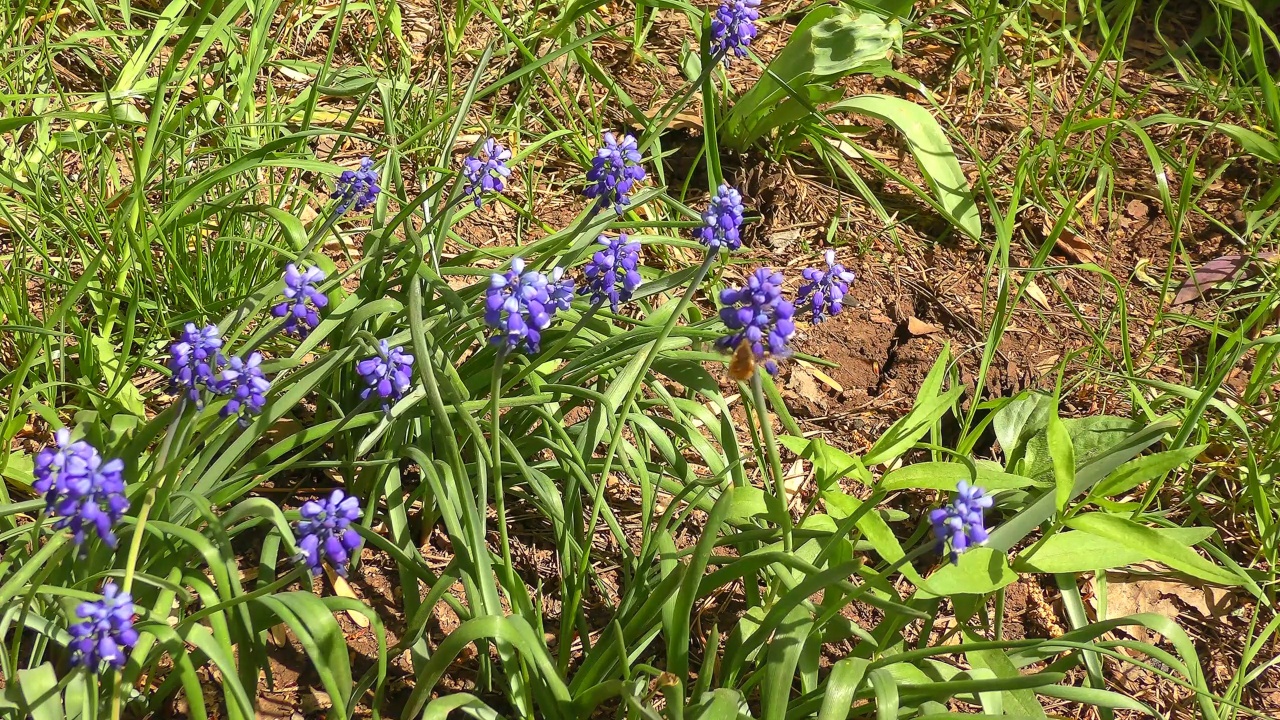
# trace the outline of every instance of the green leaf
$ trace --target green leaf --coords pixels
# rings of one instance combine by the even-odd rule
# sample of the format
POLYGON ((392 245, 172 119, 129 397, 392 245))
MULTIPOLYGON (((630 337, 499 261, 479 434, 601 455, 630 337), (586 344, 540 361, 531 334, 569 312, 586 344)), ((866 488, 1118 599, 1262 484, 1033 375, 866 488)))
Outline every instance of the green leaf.
POLYGON ((831 85, 835 80, 884 61, 893 47, 901 42, 901 29, 896 21, 887 23, 874 13, 859 13, 838 5, 821 5, 810 11, 793 30, 787 44, 768 66, 755 85, 738 99, 722 125, 722 144, 742 150, 753 140, 778 127, 774 111, 779 104, 798 93, 808 99, 812 94, 806 86, 812 83, 831 85))
MULTIPOLYGON (((1020 573, 1079 573, 1121 567, 1156 559, 1143 548, 1081 531, 1065 531, 1054 534, 1041 544, 1024 549, 1015 559, 1011 566, 1020 573)), ((1185 547, 1191 546, 1207 538, 1215 532, 1214 528, 1193 527, 1189 528, 1163 528, 1154 530, 1158 535, 1165 536, 1185 547)))
POLYGON ((962 463, 942 462, 925 462, 906 466, 887 473, 883 478, 880 485, 883 490, 890 491, 906 489, 924 489, 954 491, 958 481, 963 480, 976 484, 989 491, 1016 489, 1039 485, 1036 481, 1022 476, 1001 472, 981 463, 970 466, 962 463))
POLYGON ((17 683, 6 689, 18 691, 15 700, 31 720, 64 720, 64 711, 61 692, 58 688, 58 677, 51 663, 45 662, 33 668, 17 670, 17 683))
POLYGON ((1092 496, 1105 497, 1120 495, 1142 484, 1156 479, 1196 458, 1206 449, 1208 445, 1198 445, 1156 453, 1136 458, 1123 465, 1096 486, 1092 492, 1092 496))
MULTIPOLYGON (((1140 428, 1140 423, 1124 418, 1112 416, 1092 416, 1081 418, 1070 418, 1061 421, 1070 435, 1077 469, 1097 455, 1115 446, 1140 428)), ((1026 475, 1033 478, 1049 475, 1053 470, 1053 461, 1046 430, 1033 436, 1026 445, 1026 463, 1023 470, 1026 475)))
MULTIPOLYGON (((1167 419, 1152 424, 1141 430, 1128 436, 1086 462, 1078 466, 1076 473, 1076 481, 1071 493, 1072 498, 1085 492, 1120 466, 1162 438, 1168 431, 1177 426, 1177 420, 1167 419)), ((1055 492, 1047 492, 1038 497, 1019 513, 992 532, 988 541, 989 546, 1005 551, 1009 550, 1056 513, 1055 492)))
POLYGON ((1053 468, 1055 484, 1055 505, 1059 513, 1064 512, 1071 497, 1075 481, 1075 457, 1072 439, 1062 421, 1055 413, 1050 418, 1046 431, 1046 437, 1053 468))
POLYGON ((988 547, 977 547, 960 554, 957 564, 946 564, 927 578, 927 590, 922 587, 917 594, 921 597, 936 597, 960 594, 983 594, 993 592, 1015 581, 1018 577, 1010 568, 1004 553, 988 547))
POLYGON ((1024 447, 1027 441, 1045 427, 1051 414, 1054 410, 1054 401, 1052 397, 1043 393, 1031 391, 1021 393, 998 410, 993 419, 993 428, 1006 459, 1006 468, 1023 455, 1024 447))
POLYGON ((345 638, 332 613, 320 598, 310 592, 296 591, 262 597, 254 600, 272 611, 294 631, 333 702, 333 712, 339 717, 346 715, 346 709, 352 699, 352 679, 345 638))
POLYGON ((1261 592, 1250 578, 1240 576, 1205 559, 1189 547, 1170 536, 1125 518, 1103 513, 1089 513, 1069 518, 1065 524, 1069 527, 1143 551, 1153 559, 1163 563, 1170 567, 1202 580, 1228 586, 1244 585, 1257 592, 1260 597, 1261 592))
POLYGON ((973 239, 981 238, 982 231, 981 219, 969 183, 960 166, 954 151, 941 126, 928 109, 906 99, 881 94, 870 94, 853 97, 836 104, 828 109, 829 113, 854 113, 872 116, 892 125, 904 136, 920 170, 937 199, 951 216, 953 221, 973 239))

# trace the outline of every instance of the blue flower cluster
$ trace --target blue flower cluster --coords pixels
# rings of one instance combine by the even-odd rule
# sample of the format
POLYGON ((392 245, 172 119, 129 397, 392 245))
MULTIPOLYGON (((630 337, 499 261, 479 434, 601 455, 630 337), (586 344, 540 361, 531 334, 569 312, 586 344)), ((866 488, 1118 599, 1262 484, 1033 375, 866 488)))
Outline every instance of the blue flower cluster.
POLYGON ((236 356, 229 358, 227 365, 219 374, 211 385, 211 390, 218 394, 231 396, 220 412, 222 417, 238 416, 238 422, 243 426, 247 426, 251 417, 261 412, 266 402, 265 396, 271 387, 261 368, 262 355, 256 351, 249 355, 248 361, 236 356))
POLYGON ((179 340, 171 345, 169 368, 172 374, 171 383, 174 392, 183 392, 187 398, 198 407, 202 406, 201 389, 214 383, 215 368, 224 361, 221 351, 223 341, 217 326, 209 325, 200 330, 194 323, 187 323, 179 340))
POLYGON ((76 615, 83 620, 67 628, 71 636, 72 664, 96 672, 103 663, 115 668, 122 668, 126 662, 128 653, 138 641, 139 637, 133 626, 134 605, 131 594, 120 590, 114 582, 108 580, 103 587, 101 601, 85 601, 76 608, 76 615))
POLYGON ((598 149, 586 177, 590 184, 583 190, 586 196, 597 200, 597 207, 612 205, 618 215, 622 215, 630 201, 629 195, 635 183, 646 177, 636 139, 631 134, 625 134, 620 142, 612 131, 603 135, 603 146, 598 149))
POLYGON ((767 372, 775 375, 779 369, 774 359, 790 355, 788 343, 795 333, 793 304, 782 296, 783 274, 760 267, 749 277, 745 287, 723 289, 720 294, 720 318, 730 333, 719 340, 717 345, 726 350, 734 350, 745 340, 757 362, 763 363, 767 372))
POLYGON ((805 283, 801 285, 799 295, 797 299, 799 303, 809 302, 814 324, 823 322, 828 315, 835 315, 841 313, 843 299, 849 290, 849 284, 855 280, 855 275, 836 262, 834 250, 828 249, 824 255, 827 266, 826 270, 815 268, 806 268, 802 273, 805 283))
POLYGON ((413 355, 403 352, 401 347, 391 348, 385 339, 380 341, 377 354, 358 363, 357 371, 367 386, 361 390, 360 397, 363 401, 375 394, 381 401, 383 410, 387 411, 408 392, 412 385, 412 365, 415 359, 413 355))
POLYGON ((733 252, 741 247, 740 228, 744 219, 744 208, 741 194, 735 189, 726 184, 721 184, 703 214, 703 224, 697 233, 699 240, 713 252, 718 251, 722 246, 733 252))
POLYGON ((727 63, 730 54, 745 58, 748 54, 747 48, 758 32, 755 23, 759 18, 759 0, 732 0, 720 4, 711 22, 710 52, 713 57, 724 56, 727 63))
POLYGON ((335 489, 328 498, 322 501, 307 501, 300 510, 302 518, 297 524, 299 555, 296 560, 305 564, 315 576, 320 575, 326 560, 338 575, 345 577, 347 573, 347 564, 363 543, 358 531, 349 526, 363 515, 356 497, 349 497, 340 489, 335 489))
POLYGON ((548 327, 554 314, 569 307, 574 288, 573 280, 563 277, 563 268, 555 268, 552 279, 533 269, 526 270, 524 258, 517 257, 512 259, 510 267, 506 273, 495 273, 491 275, 490 283, 485 295, 484 321, 493 331, 490 337, 490 343, 506 346, 506 350, 516 350, 522 347, 532 354, 539 351, 542 331, 548 327))
POLYGON ((214 394, 232 396, 220 412, 222 417, 238 416, 238 422, 244 427, 252 415, 259 414, 265 405, 265 396, 270 388, 270 382, 261 368, 262 356, 256 352, 251 353, 247 359, 239 357, 226 358, 221 351, 223 340, 217 327, 212 324, 200 329, 193 323, 187 323, 180 339, 170 346, 171 383, 175 391, 180 391, 199 408, 203 407, 202 388, 214 394))
POLYGON ((627 234, 622 234, 612 240, 601 234, 596 241, 605 247, 596 251, 584 267, 586 285, 578 291, 582 294, 590 294, 592 304, 601 304, 608 301, 612 310, 616 313, 620 303, 628 301, 642 281, 638 269, 640 242, 628 241, 627 234))
POLYGON ((369 157, 363 157, 358 170, 346 170, 341 173, 330 196, 338 201, 335 210, 337 214, 342 214, 352 207, 359 212, 374 204, 380 190, 378 173, 374 168, 373 160, 369 157))
POLYGON ((107 546, 115 548, 118 541, 112 529, 129 507, 123 476, 124 463, 119 459, 104 461, 96 448, 84 440, 71 441, 69 429, 60 429, 55 435, 56 445, 42 450, 35 459, 33 489, 45 497, 47 513, 58 518, 54 525, 55 529, 70 529, 76 546, 84 544, 87 529, 92 528, 107 546))
POLYGON ((468 181, 463 191, 464 197, 474 197, 475 208, 482 207, 484 193, 501 193, 505 186, 504 179, 510 176, 512 170, 505 164, 512 156, 512 152, 492 138, 485 141, 482 152, 483 157, 470 156, 463 160, 463 176, 468 181))
POLYGON ((973 486, 963 480, 958 483, 956 496, 951 504, 932 511, 929 516, 937 543, 937 551, 941 554, 950 540, 950 561, 957 564, 959 555, 970 547, 984 544, 988 538, 988 532, 984 524, 983 510, 992 506, 993 498, 985 494, 981 487, 973 486))
POLYGON ((272 308, 272 315, 285 318, 282 328, 285 333, 295 333, 304 338, 313 329, 318 326, 320 320, 318 311, 328 305, 328 297, 317 289, 316 285, 324 281, 325 273, 320 268, 312 266, 300 272, 295 263, 288 263, 283 275, 284 287, 283 294, 284 300, 272 308))

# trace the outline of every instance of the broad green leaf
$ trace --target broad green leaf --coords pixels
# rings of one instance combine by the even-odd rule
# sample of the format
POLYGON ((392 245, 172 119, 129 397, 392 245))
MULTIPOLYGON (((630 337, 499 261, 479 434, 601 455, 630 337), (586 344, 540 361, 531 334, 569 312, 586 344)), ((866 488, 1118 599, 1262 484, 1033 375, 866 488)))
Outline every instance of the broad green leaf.
POLYGON ((1075 455, 1072 439, 1061 419, 1055 413, 1050 419, 1046 429, 1046 437, 1053 469, 1055 489, 1055 505, 1059 513, 1064 512, 1071 496, 1075 481, 1075 455))
POLYGON ((943 462, 925 462, 906 466, 889 472, 883 477, 880 486, 883 490, 924 489, 954 491, 958 482, 962 480, 974 483, 989 491, 1016 489, 1039 485, 1036 481, 1022 476, 1001 472, 979 462, 972 467, 963 463, 943 462))
POLYGON ((988 547, 977 547, 960 554, 957 564, 946 564, 927 577, 928 590, 921 588, 918 595, 922 597, 935 597, 962 594, 983 594, 995 591, 1015 581, 1018 577, 1010 568, 1004 553, 988 547))
POLYGON ((1096 497, 1107 497, 1120 495, 1188 463, 1202 453, 1208 445, 1198 445, 1139 457, 1126 463, 1097 485, 1091 493, 1096 497))
POLYGON ((992 425, 1006 460, 1006 468, 1023 455, 1024 445, 1029 439, 1045 427, 1054 408, 1054 402, 1052 396, 1033 391, 1024 391, 995 412, 992 425))
MULTIPOLYGON (((1069 418, 1061 421, 1071 438, 1077 469, 1099 454, 1115 446, 1140 428, 1142 424, 1129 419, 1112 416, 1090 416, 1081 418, 1069 418)), ((1042 476, 1049 476, 1053 471, 1053 461, 1047 438, 1047 430, 1035 435, 1027 442, 1024 471, 1027 476, 1038 479, 1042 476)))
POLYGON ((61 692, 58 687, 58 677, 51 663, 45 662, 33 668, 17 670, 17 681, 12 689, 16 689, 18 698, 14 698, 31 720, 63 720, 65 716, 61 692))
POLYGON ((793 30, 787 44, 768 66, 755 85, 738 99, 722 125, 722 144, 743 150, 750 141, 777 127, 773 113, 778 104, 789 98, 793 101, 792 91, 808 97, 807 85, 832 81, 885 60, 893 47, 901 42, 901 29, 896 21, 886 22, 874 13, 860 13, 838 5, 820 5, 809 12, 793 30))
POLYGON ((1069 518, 1065 524, 1070 527, 1118 543, 1142 550, 1153 559, 1199 579, 1229 586, 1244 585, 1260 593, 1255 583, 1248 577, 1238 575, 1207 560, 1175 538, 1125 518, 1103 513, 1088 513, 1069 518))
POLYGON ((982 232, 981 219, 969 183, 960 166, 954 151, 941 126, 928 109, 908 100, 888 95, 871 94, 853 97, 831 106, 827 112, 855 113, 875 117, 893 126, 904 136, 920 170, 937 199, 950 214, 956 225, 973 239, 980 239, 982 232))
MULTIPOLYGON (((1079 573, 1121 567, 1156 559, 1143 548, 1081 531, 1063 531, 1052 535, 1044 543, 1024 549, 1015 559, 1011 566, 1018 572, 1061 573, 1079 573)), ((1212 527, 1154 529, 1156 534, 1170 538, 1182 546, 1189 547, 1207 538, 1215 532, 1212 527)))

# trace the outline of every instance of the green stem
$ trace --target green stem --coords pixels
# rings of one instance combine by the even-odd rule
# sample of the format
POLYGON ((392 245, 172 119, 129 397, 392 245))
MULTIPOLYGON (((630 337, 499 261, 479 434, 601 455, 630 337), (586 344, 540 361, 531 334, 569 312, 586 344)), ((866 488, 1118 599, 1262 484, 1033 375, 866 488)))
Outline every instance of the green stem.
MULTIPOLYGON (((618 408, 618 416, 614 424, 609 444, 603 456, 604 463, 594 492, 591 515, 584 537, 589 539, 594 536, 595 528, 599 520, 600 508, 615 454, 623 433, 634 397, 642 385, 646 375, 666 339, 674 329, 690 303, 694 293, 706 276, 717 257, 716 253, 709 253, 686 288, 675 309, 668 318, 658 336, 649 347, 640 369, 618 408)), ((573 595, 565 606, 561 617, 570 618, 575 617, 583 596, 582 583, 575 585, 573 595)), ((577 578, 585 578, 591 553, 584 551, 581 555, 576 574, 577 578)), ((568 647, 570 643, 562 642, 562 647, 568 647)))
POLYGON ((751 382, 753 402, 759 420, 765 451, 773 478, 772 489, 780 508, 778 521, 782 524, 784 552, 792 552, 792 523, 778 449, 765 401, 759 367, 753 373, 751 382))
MULTIPOLYGON (((510 594, 515 579, 512 575, 512 563, 505 508, 505 496, 501 463, 500 408, 499 400, 501 395, 503 367, 508 354, 507 347, 503 346, 497 351, 493 367, 490 418, 491 457, 494 483, 494 501, 502 553, 503 569, 502 573, 510 594)), ((482 501, 480 508, 482 528, 487 516, 487 508, 482 501)), ((480 547, 476 552, 486 552, 486 548, 480 547)), ((515 606, 514 596, 511 604, 515 606)))

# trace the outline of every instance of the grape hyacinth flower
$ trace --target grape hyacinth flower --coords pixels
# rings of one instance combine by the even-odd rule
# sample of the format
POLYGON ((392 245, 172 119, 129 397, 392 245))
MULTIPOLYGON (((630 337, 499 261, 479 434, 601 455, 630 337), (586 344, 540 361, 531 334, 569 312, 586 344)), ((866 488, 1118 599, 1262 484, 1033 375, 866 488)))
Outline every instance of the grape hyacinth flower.
POLYGON ((295 264, 288 263, 283 276, 285 286, 283 292, 284 300, 273 307, 271 311, 273 316, 286 318, 283 324, 283 332, 291 334, 295 333, 304 338, 313 329, 318 326, 320 320, 318 311, 328 305, 328 297, 316 288, 316 284, 324 281, 325 273, 320 268, 311 266, 300 272, 295 264))
POLYGON ((815 268, 807 268, 801 272, 806 282, 801 285, 797 302, 810 304, 814 324, 821 323, 827 316, 839 314, 842 310, 842 302, 849 289, 849 283, 854 281, 855 275, 836 262, 834 250, 827 249, 824 255, 827 266, 826 270, 815 268))
POLYGON ((634 184, 646 177, 636 140, 631 134, 624 134, 620 142, 612 131, 603 135, 604 145, 598 149, 592 161, 592 168, 585 174, 590 184, 584 190, 584 194, 597 200, 597 207, 612 205, 618 215, 622 215, 630 201, 629 195, 634 184))
POLYGON ((549 281, 549 303, 552 307, 552 313, 569 310, 575 291, 575 282, 570 278, 565 276, 564 268, 556 267, 552 271, 549 281))
POLYGON ((373 160, 369 157, 363 157, 358 170, 344 170, 339 176, 330 197, 338 200, 335 212, 342 215, 352 206, 358 213, 374 203, 380 190, 378 173, 373 166, 373 160))
POLYGON ((958 562, 959 555, 970 547, 985 543, 989 535, 984 524, 983 510, 992 506, 993 498, 987 495, 981 487, 971 485, 962 479, 957 486, 957 495, 951 504, 932 511, 929 516, 937 543, 937 551, 941 553, 950 539, 950 560, 953 564, 958 562))
POLYGON ((201 404, 200 390, 202 386, 207 387, 214 381, 214 369, 225 360, 220 352, 223 342, 217 327, 211 324, 199 330, 194 323, 187 323, 179 340, 171 346, 169 368, 172 372, 171 383, 174 392, 183 391, 188 399, 200 408, 201 404))
POLYGON ((699 241, 710 249, 713 253, 724 247, 731 251, 741 248, 740 228, 744 218, 744 209, 741 195, 737 190, 726 184, 721 184, 703 214, 703 224, 697 233, 699 241))
POLYGON ((362 512, 356 497, 349 497, 340 489, 335 489, 328 498, 322 501, 308 501, 301 508, 301 519, 297 525, 299 554, 295 559, 306 564, 313 575, 320 576, 323 565, 326 560, 338 575, 346 578, 348 561, 362 545, 362 538, 350 525, 361 517, 362 512))
POLYGON ((464 197, 474 197, 475 208, 481 208, 483 201, 483 192, 500 193, 505 189, 504 179, 510 176, 511 170, 505 163, 512 157, 512 152, 492 138, 488 138, 482 149, 483 158, 475 156, 466 157, 463 162, 463 175, 468 182, 463 191, 464 197))
POLYGON ((220 412, 222 417, 238 415, 238 422, 243 428, 248 426, 250 417, 261 412, 266 402, 265 395, 271 387, 261 368, 262 356, 259 352, 252 352, 247 360, 234 356, 228 359, 228 364, 215 379, 211 386, 213 392, 223 395, 231 395, 230 399, 220 412))
POLYGON ((641 277, 637 269, 639 258, 640 243, 629 241, 626 233, 610 239, 601 234, 596 241, 605 248, 596 251, 584 268, 587 284, 578 291, 582 294, 590 294, 592 304, 603 304, 607 299, 613 312, 617 312, 620 303, 628 301, 641 282, 641 277))
POLYGON ((729 0, 720 4, 711 22, 711 31, 710 52, 713 57, 723 56, 728 63, 730 54, 745 58, 748 54, 747 48, 758 32, 755 23, 759 18, 759 0, 729 0))
POLYGON ((69 430, 61 429, 55 434, 56 446, 43 449, 36 457, 33 474, 35 478, 32 487, 45 497, 47 514, 58 518, 52 527, 57 530, 70 529, 76 546, 83 546, 88 529, 93 528, 106 545, 115 549, 118 540, 111 529, 129 507, 123 476, 124 463, 119 459, 104 461, 96 448, 82 439, 71 443, 69 430))
POLYGON ((400 347, 390 348, 386 340, 380 340, 378 354, 357 364, 357 371, 367 385, 360 393, 361 400, 368 399, 374 392, 381 399, 383 410, 388 412, 393 404, 402 398, 412 385, 412 374, 411 367, 414 361, 414 356, 403 352, 400 347))
MULTIPOLYGON (((545 275, 533 269, 526 271, 524 258, 512 258, 510 269, 505 273, 493 273, 485 297, 485 322, 493 331, 489 342, 499 345, 505 344, 504 352, 524 347, 528 352, 538 353, 542 331, 549 326, 554 313, 565 301, 562 282, 557 282, 555 289, 545 275)), ((572 294, 572 284, 568 292, 572 294)))
POLYGON ((745 340, 757 362, 763 362, 768 373, 776 375, 778 368, 774 359, 788 356, 790 352, 787 344, 795 332, 793 304, 782 297, 783 274, 761 267, 748 277, 746 286, 739 289, 728 288, 721 291, 719 300, 723 306, 720 311, 720 319, 731 332, 716 342, 721 349, 733 351, 745 340))
POLYGON ((107 581, 103 587, 101 600, 83 602, 76 608, 76 615, 83 620, 70 626, 67 630, 73 639, 70 646, 73 651, 71 665, 86 668, 91 671, 97 671, 104 662, 115 668, 122 668, 126 663, 126 656, 140 638, 133 626, 134 607, 131 594, 120 590, 113 581, 107 581))

